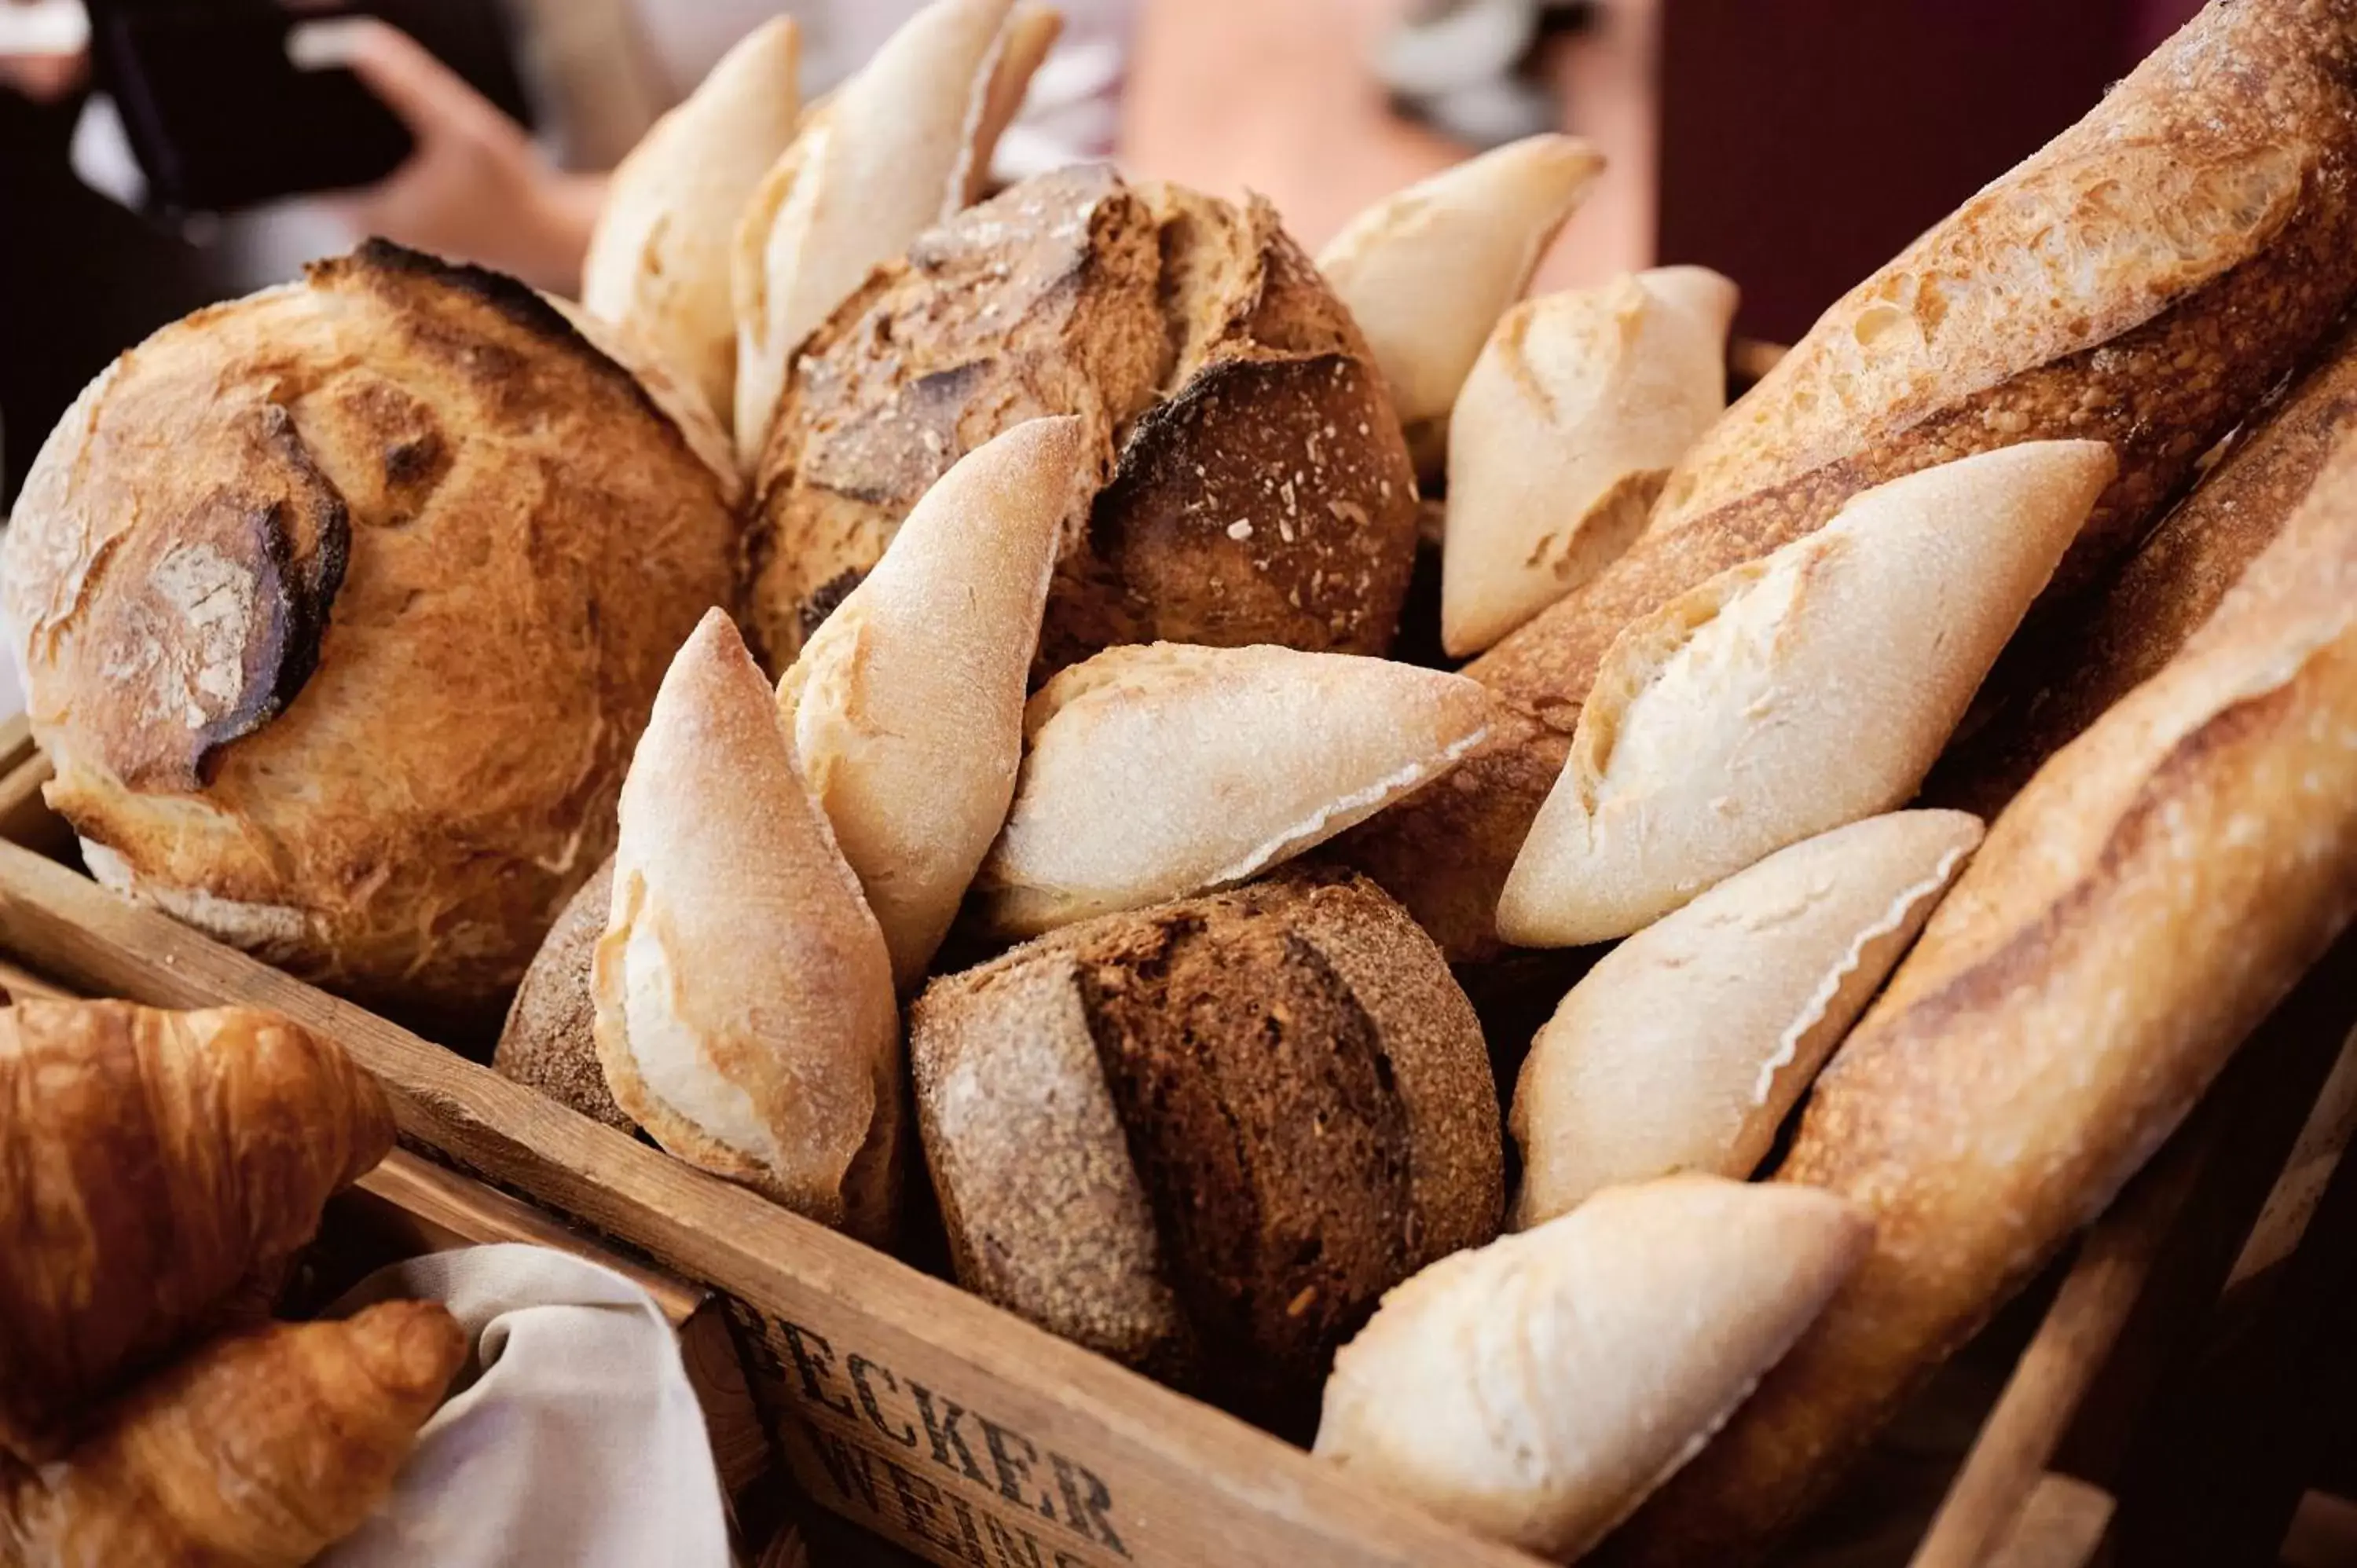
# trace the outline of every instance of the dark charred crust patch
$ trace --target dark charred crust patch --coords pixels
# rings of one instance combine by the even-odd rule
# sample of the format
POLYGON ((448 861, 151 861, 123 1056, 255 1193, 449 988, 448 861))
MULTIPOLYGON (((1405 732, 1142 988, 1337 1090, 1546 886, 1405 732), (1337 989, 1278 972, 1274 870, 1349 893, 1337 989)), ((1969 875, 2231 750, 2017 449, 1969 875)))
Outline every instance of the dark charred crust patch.
POLYGON ((802 639, 807 642, 848 596, 854 592, 867 575, 864 570, 851 569, 839 574, 819 587, 802 606, 800 612, 802 639))

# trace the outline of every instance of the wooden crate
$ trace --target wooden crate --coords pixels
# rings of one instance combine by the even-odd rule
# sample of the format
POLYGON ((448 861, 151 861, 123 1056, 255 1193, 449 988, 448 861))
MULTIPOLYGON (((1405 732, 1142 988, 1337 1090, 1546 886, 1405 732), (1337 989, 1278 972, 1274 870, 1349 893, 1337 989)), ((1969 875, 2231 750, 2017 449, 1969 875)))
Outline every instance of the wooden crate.
MULTIPOLYGON (((1469 1536, 1320 1465, 1300 1450, 1045 1333, 960 1291, 546 1100, 404 1030, 102 890, 70 862, 70 840, 38 802, 48 770, 19 726, 0 739, 0 954, 72 990, 176 1007, 236 1002, 273 1008, 341 1043, 386 1084, 411 1157, 391 1162, 365 1189, 423 1228, 480 1240, 492 1208, 501 1231, 581 1246, 576 1227, 688 1286, 707 1323, 726 1316, 759 1417, 807 1498, 945 1568, 1400 1568, 1443 1563, 1530 1568, 1535 1559, 1469 1536), (501 1199, 453 1170, 523 1196, 565 1224, 501 1199)), ((1791 1563, 1912 1563, 1918 1568, 2072 1568, 2093 1559, 2114 1511, 2101 1462, 2050 1468, 2067 1441, 2132 1423, 2173 1360, 2187 1354, 2238 1257, 2296 1251, 2317 1161, 2346 1145, 2357 1116, 2328 1114, 2327 1075, 2357 1068, 2357 935, 2352 935, 2267 1023, 2184 1131, 2083 1240, 1962 1462, 1943 1461, 1936 1518, 1902 1520, 1886 1552, 1796 1548, 1791 1563)), ((730 1472, 740 1492, 760 1491, 757 1460, 740 1453, 730 1472)))

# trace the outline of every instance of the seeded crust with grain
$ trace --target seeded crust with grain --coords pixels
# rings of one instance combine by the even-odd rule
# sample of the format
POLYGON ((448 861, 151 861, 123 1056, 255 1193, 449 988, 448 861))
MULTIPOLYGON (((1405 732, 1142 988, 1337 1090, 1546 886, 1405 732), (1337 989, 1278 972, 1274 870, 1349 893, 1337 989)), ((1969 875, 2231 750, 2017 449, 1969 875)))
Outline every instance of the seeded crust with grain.
POLYGON ((1477 1021, 1432 944, 1381 890, 1349 874, 1289 874, 1257 885, 1071 926, 930 987, 912 1012, 911 1054, 920 1128, 960 1280, 968 1289, 1076 1341, 1258 1419, 1289 1427, 1307 1412, 1335 1348, 1361 1325, 1383 1292, 1432 1261, 1495 1235, 1502 1202, 1498 1105, 1477 1021))
POLYGON ((605 929, 612 899, 613 865, 610 859, 568 900, 518 987, 490 1064, 496 1071, 589 1117, 633 1133, 638 1126, 616 1103, 597 1056, 591 972, 595 949, 605 929))
POLYGON ((198 313, 127 352, 83 393, 36 460, 5 544, 5 597, 36 735, 58 769, 47 797, 83 837, 92 868, 107 882, 308 979, 414 1015, 495 1016, 554 916, 611 847, 620 777, 670 654, 706 607, 729 599, 735 526, 717 478, 646 389, 537 295, 509 279, 372 242, 288 285, 198 313))
POLYGON ((2343 448, 2327 467, 2299 512, 2179 656, 2053 758, 2005 812, 1881 996, 1820 1079, 1777 1179, 1824 1187, 1852 1199, 1875 1221, 1874 1243, 1861 1269, 1716 1443, 1648 1505, 1606 1554, 1615 1563, 1714 1565, 1750 1562, 1832 1483, 1901 1401, 2111 1198, 2179 1123, 2230 1056, 2357 913, 2357 452, 2343 448))
POLYGON ((1040 644, 1041 674, 1117 643, 1165 640, 1231 645, 1258 642, 1372 654, 1389 646, 1412 563, 1415 491, 1404 442, 1358 329, 1261 199, 1241 208, 1173 187, 1127 186, 1105 167, 1081 166, 1032 178, 920 237, 905 260, 881 269, 804 346, 759 469, 748 539, 749 629, 767 664, 780 669, 875 562, 919 496, 963 454, 1023 420, 1065 413, 1083 419, 1105 485, 1086 521, 1065 543, 1040 644))
POLYGON ((1621 628, 1707 578, 1815 530, 1854 493, 1921 467, 2025 439, 2095 437, 2115 446, 2122 468, 2055 585, 2068 592, 2130 543, 2207 452, 2315 347, 2357 287, 2357 11, 2341 0, 2217 0, 2074 127, 1978 195, 1835 306, 1679 465, 1644 535, 1611 565, 1466 669, 1504 700, 1497 735, 1455 776, 1355 833, 1346 856, 1404 899, 1457 961, 1490 957, 1498 950, 1489 916, 1520 842, 1559 768, 1599 659, 1621 628))

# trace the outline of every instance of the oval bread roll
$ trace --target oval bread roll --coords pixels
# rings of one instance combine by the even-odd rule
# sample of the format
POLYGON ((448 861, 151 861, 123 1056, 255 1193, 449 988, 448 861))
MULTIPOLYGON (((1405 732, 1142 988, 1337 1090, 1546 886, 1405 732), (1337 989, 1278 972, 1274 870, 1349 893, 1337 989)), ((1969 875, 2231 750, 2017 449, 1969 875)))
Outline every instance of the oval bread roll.
POLYGON ((610 917, 593 960, 597 1045, 616 1103, 668 1150, 698 1165, 750 1185, 812 1218, 877 1242, 889 1236, 897 1206, 901 1104, 898 1017, 884 938, 798 775, 770 689, 724 613, 708 613, 667 672, 622 791, 610 917))
POLYGON ((1960 811, 1904 811, 1867 819, 1781 850, 1618 945, 1590 970, 1537 1035, 1515 1088, 1510 1126, 1523 1154, 1523 1179, 1512 1224, 1524 1230, 1572 1209, 1601 1188, 1689 1170, 1741 1179, 1756 1170, 1787 1114, 1909 945, 1982 836, 1980 822, 1960 811))
POLYGON ((987 927, 1002 935, 1033 935, 1078 919, 1239 883, 1329 838, 1442 774, 1483 735, 1488 706, 1478 688, 1458 677, 1376 659, 1258 646, 1232 650, 1157 643, 1112 649, 1060 673, 1033 698, 1025 720, 1029 746, 1006 828, 976 880, 987 927))
POLYGON ((803 776, 881 926, 903 989, 920 978, 1006 816, 1022 756, 1027 682, 1061 538, 1083 518, 1094 487, 1094 453, 1078 419, 1064 417, 1021 424, 965 456, 918 502, 876 567, 811 639, 780 686, 779 699, 803 776))
POLYGON ((1476 654, 1601 569, 1637 535, 1674 461, 1725 407, 1726 337, 1738 297, 1734 285, 1709 270, 1689 265, 1625 275, 1598 288, 1551 295, 1517 305, 1498 323, 1457 399, 1449 435, 1442 607, 1443 644, 1452 658, 1476 654))
POLYGON ((1551 133, 1511 143, 1394 192, 1356 215, 1319 252, 1317 263, 1366 335, 1404 427, 1412 435, 1445 421, 1491 328, 1523 293, 1551 240, 1593 184, 1603 166, 1603 158, 1584 140, 1551 133))
POLYGON ((1849 1203, 1820 1192, 1687 1176, 1603 1191, 1570 1215, 1434 1264, 1389 1294, 1369 1325, 1335 1359, 1314 1451, 1367 1484, 1482 1534, 1561 1562, 1579 1556, 1697 1451, 1823 1308, 1867 1248, 1870 1228, 1849 1203))
POLYGON ((799 113, 799 32, 791 17, 779 16, 756 28, 725 55, 687 99, 661 118, 614 170, 584 259, 581 302, 591 313, 635 330, 696 385, 724 428, 730 423, 735 390, 736 330, 731 278, 731 240, 746 202, 793 137, 799 113))
POLYGON ((1578 724, 1568 761, 1516 860, 1499 908, 1499 934, 1523 946, 1572 946, 1624 937, 1783 845, 1901 804, 1916 791, 1995 660, 2045 584, 2115 469, 2108 446, 2058 441, 1999 449, 1894 481, 1851 502, 1831 524, 1758 562, 1728 571, 1631 626, 1609 650, 1578 724))
POLYGON ((805 115, 798 134, 751 196, 735 231, 731 282, 738 339, 734 424, 739 461, 748 471, 756 464, 795 349, 881 263, 900 255, 916 236, 964 206, 972 169, 987 166, 991 148, 976 145, 1011 0, 935 0, 895 32, 861 69, 805 115))

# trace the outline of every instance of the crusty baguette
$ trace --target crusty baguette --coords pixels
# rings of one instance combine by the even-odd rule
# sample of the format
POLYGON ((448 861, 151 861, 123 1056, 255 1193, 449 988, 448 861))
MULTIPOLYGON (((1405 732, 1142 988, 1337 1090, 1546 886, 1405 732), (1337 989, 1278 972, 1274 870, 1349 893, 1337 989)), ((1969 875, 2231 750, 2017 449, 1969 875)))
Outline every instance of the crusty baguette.
POLYGON ((1734 285, 1706 268, 1671 267, 1622 276, 1605 285, 1527 300, 1501 317, 1458 394, 1449 433, 1442 616, 1444 646, 1453 658, 1479 652, 1603 568, 1635 538, 1675 461, 1725 406, 1727 332, 1738 300, 1734 285))
POLYGON ((2253 560, 2280 533, 2330 456, 2357 434, 2357 319, 2342 328, 2318 363, 2145 542, 2119 574, 2085 608, 2061 616, 2045 636, 2020 639, 1997 664, 1978 705, 1987 710, 1982 723, 1954 745, 1926 783, 1926 799, 1990 816, 2002 810, 2045 761, 2138 684, 2158 671, 2214 610, 2253 560))
POLYGON ((1499 935, 1521 946, 1576 946, 1624 937, 1782 846, 1900 805, 1914 795, 1987 672, 2115 472, 2111 449, 2097 442, 2036 442, 1989 452, 1898 479, 1856 498, 1833 522, 1760 560, 1730 570, 1631 626, 1608 654, 1576 733, 1570 758, 1515 861, 1498 910, 1499 935))
POLYGON ((800 131, 747 202, 733 240, 732 292, 738 337, 734 421, 739 462, 748 471, 755 466, 795 349, 877 265, 900 254, 915 236, 964 206, 972 169, 987 165, 990 148, 977 145, 1011 0, 934 0, 893 34, 866 63, 803 117, 800 131))
POLYGON ((2001 818, 1879 1000, 1823 1074, 1778 1178, 1848 1195, 1877 1219, 1876 1244, 1856 1278, 1709 1451, 1646 1509, 1624 1548, 1629 1563, 1717 1564, 1747 1560, 1823 1490, 1910 1390, 2109 1200, 2183 1117, 2231 1053, 2357 911, 2357 452, 2343 449, 2319 478, 2298 513, 2178 658, 2052 759, 2001 818))
POLYGON ((899 1032, 888 955, 879 929, 798 774, 770 689, 724 613, 712 610, 679 652, 664 680, 623 788, 610 918, 593 961, 597 1047, 616 1103, 668 1150, 696 1165, 750 1185, 812 1218, 878 1242, 889 1236, 897 1207, 901 1112, 899 1032))
POLYGON ((875 568, 807 643, 779 687, 779 700, 802 771, 882 929, 902 989, 920 980, 1008 812, 1022 755, 1028 681, 1059 546, 1068 531, 1082 526, 1095 483, 1095 454, 1078 418, 1061 417, 1021 424, 963 457, 918 502, 875 568))
POLYGON ((1319 252, 1317 263, 1364 332, 1412 444, 1437 456, 1450 408, 1494 325, 1522 295, 1549 242, 1599 175, 1604 160, 1587 143, 1565 134, 1525 137, 1402 188, 1359 213, 1319 252))
POLYGON ((1389 1288, 1438 1257, 1494 1237, 1503 1196, 1495 1091, 1477 1019, 1428 938, 1373 885, 1351 874, 1288 872, 1244 887, 1067 927, 974 970, 933 982, 912 1010, 910 1047, 923 1144, 962 1284, 1050 1330, 1266 1422, 1308 1418, 1334 1349, 1389 1288))
POLYGON ((736 329, 731 285, 731 239, 746 201, 793 137, 799 113, 799 32, 792 18, 780 16, 753 30, 716 63, 693 94, 657 122, 614 170, 583 263, 581 303, 593 314, 633 328, 694 381, 724 427, 729 424, 735 388, 736 329))
POLYGON ((975 881, 985 922, 996 933, 1027 937, 1082 918, 1240 883, 1331 837, 1444 772, 1483 734, 1489 705, 1479 686, 1459 677, 1377 659, 1256 646, 1232 650, 1155 643, 1114 648, 1059 674, 1033 698, 1025 720, 1028 746, 1005 830, 975 881))
POLYGON ((1314 1451, 1366 1484, 1482 1533, 1561 1562, 1578 1556, 1694 1454, 1817 1315, 1866 1250, 1869 1227, 1851 1204, 1820 1192, 1685 1175, 1600 1192, 1580 1208, 1532 1230, 1440 1261, 1388 1294, 1368 1326, 1337 1356, 1314 1451))
POLYGON ((1062 31, 1062 16, 1052 5, 1019 0, 1006 21, 985 94, 973 143, 976 153, 967 171, 965 200, 968 205, 985 199, 992 183, 992 155, 1001 137, 1020 113, 1032 79, 1053 48, 1062 31))
POLYGON ((1495 951, 1487 920, 1519 843, 1557 770, 1601 656, 1623 627, 1719 572, 1765 554, 1827 521, 1851 495, 1902 473, 1993 446, 2047 435, 2105 439, 2121 452, 2122 468, 2069 573, 2128 542, 2209 448, 2316 344, 2357 285, 2357 10, 2338 0, 2231 0, 2212 6, 2105 98, 2079 125, 1984 191, 1835 307, 1682 463, 1652 525, 1620 559, 1467 668, 1506 701, 1495 734, 1454 779, 1356 834, 1347 856, 1399 897, 1460 961, 1495 951))
POLYGON ((1760 1165, 1780 1125, 1918 932, 1982 836, 1979 821, 1958 811, 1902 811, 1863 820, 1780 851, 1614 948, 1575 986, 1534 1040, 1515 1088, 1510 1126, 1523 1155, 1512 1226, 1525 1230, 1569 1210, 1602 1188, 1687 1170, 1742 1179, 1760 1165))

